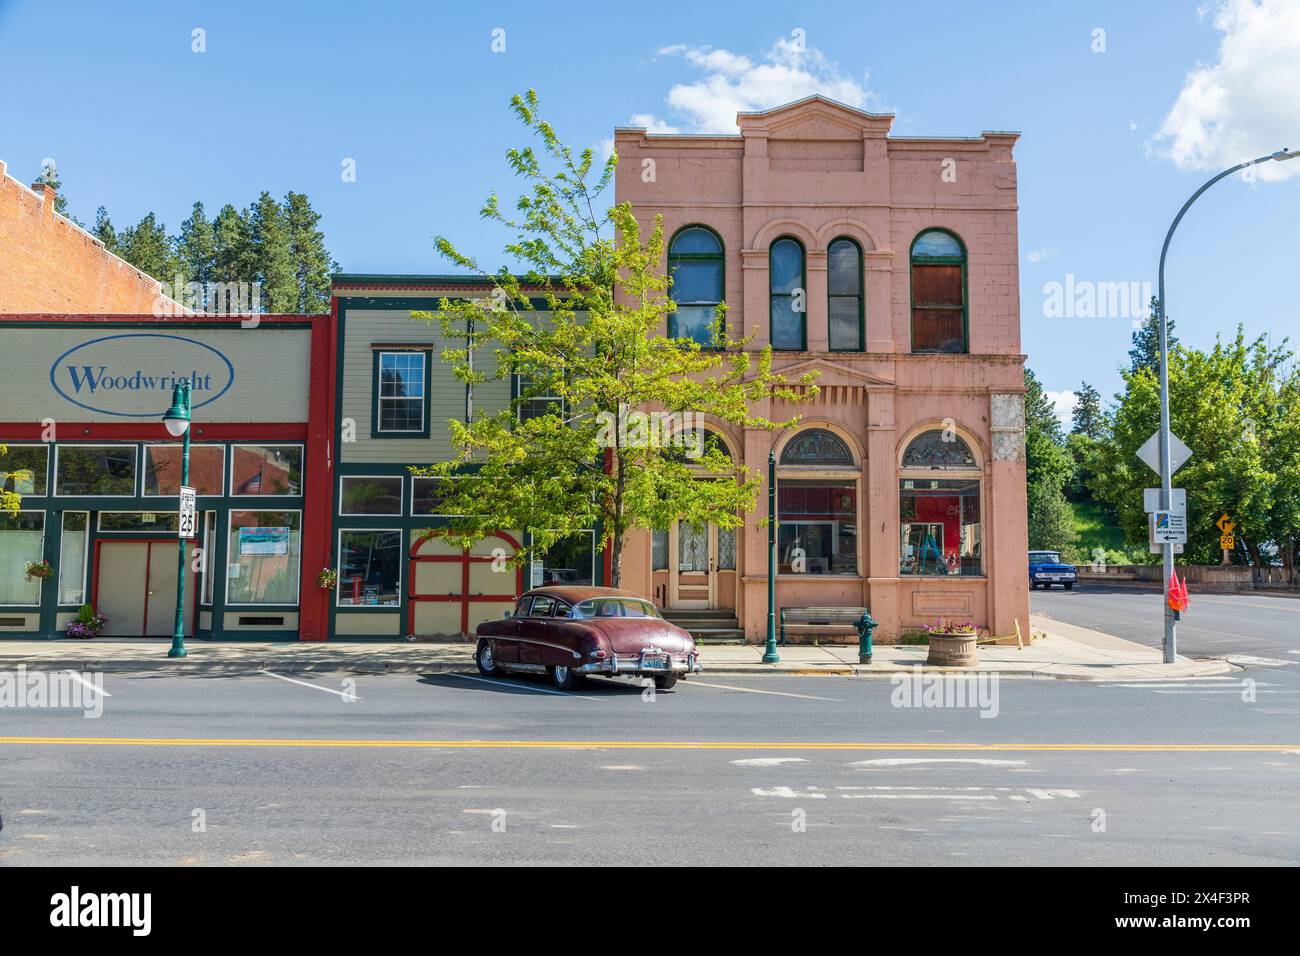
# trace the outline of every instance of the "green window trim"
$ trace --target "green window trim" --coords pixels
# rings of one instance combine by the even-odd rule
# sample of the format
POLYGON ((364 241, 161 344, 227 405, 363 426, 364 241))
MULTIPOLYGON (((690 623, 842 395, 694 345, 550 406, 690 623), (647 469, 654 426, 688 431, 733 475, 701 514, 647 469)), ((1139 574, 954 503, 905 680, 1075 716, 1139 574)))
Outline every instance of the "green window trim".
MULTIPOLYGON (((966 245, 958 234, 944 227, 929 227, 918 232, 909 249, 909 324, 911 339, 909 343, 910 351, 916 354, 969 354, 969 305, 968 282, 968 257, 966 245), (947 352, 941 349, 918 349, 915 345, 915 321, 917 308, 915 302, 915 267, 919 265, 959 265, 961 269, 962 303, 960 307, 962 330, 962 348, 959 353, 947 352), (962 252, 959 256, 916 255, 915 249, 918 242, 929 233, 940 233, 951 237, 957 244, 962 252)), ((922 308, 931 311, 958 311, 958 306, 937 306, 927 305, 922 308)))
POLYGON ((865 351, 865 291, 864 278, 865 274, 863 250, 857 240, 848 236, 838 236, 828 244, 827 279, 827 334, 828 350, 834 352, 858 352, 865 351), (858 334, 856 347, 836 347, 832 342, 832 306, 835 299, 849 299, 855 296, 845 293, 836 293, 832 291, 833 283, 831 279, 832 264, 830 253, 836 244, 841 242, 850 243, 856 252, 857 274, 857 326, 858 334))
POLYGON ((429 439, 431 432, 430 427, 432 372, 432 346, 403 348, 395 347, 372 349, 371 420, 371 439, 429 439), (417 352, 423 356, 424 376, 422 411, 423 426, 422 430, 386 430, 380 428, 380 372, 383 355, 417 352))
POLYGON ((769 343, 774 351, 798 352, 807 350, 807 253, 803 242, 791 235, 782 235, 774 239, 769 247, 769 343), (803 293, 803 310, 799 313, 801 317, 800 328, 800 343, 799 347, 778 347, 775 343, 775 330, 772 318, 772 305, 778 299, 789 298, 793 300, 794 292, 775 292, 772 287, 772 262, 773 254, 779 244, 786 241, 792 242, 798 247, 800 255, 801 279, 799 288, 803 293))
MULTIPOLYGON (((667 264, 667 273, 671 277, 676 263, 697 262, 716 262, 718 266, 718 299, 684 302, 679 303, 670 287, 669 295, 676 304, 690 306, 711 306, 715 308, 725 302, 726 277, 725 272, 725 244, 717 231, 707 225, 700 223, 690 223, 677 230, 673 235, 668 245, 667 264), (717 241, 718 251, 706 253, 674 251, 678 241, 685 233, 697 229, 707 232, 717 241)), ((677 323, 677 312, 669 314, 667 334, 669 338, 690 338, 680 334, 677 323)), ((715 342, 711 344, 700 343, 703 350, 722 351, 724 346, 715 342)))

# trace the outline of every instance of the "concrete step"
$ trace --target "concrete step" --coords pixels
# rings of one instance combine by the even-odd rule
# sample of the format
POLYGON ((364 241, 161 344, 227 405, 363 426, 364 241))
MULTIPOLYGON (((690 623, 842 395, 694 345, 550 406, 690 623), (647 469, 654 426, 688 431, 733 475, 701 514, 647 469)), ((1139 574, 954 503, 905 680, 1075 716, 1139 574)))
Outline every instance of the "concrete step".
POLYGON ((676 609, 662 609, 660 613, 667 620, 689 619, 735 619, 735 610, 723 608, 718 609, 696 608, 678 608, 676 609))

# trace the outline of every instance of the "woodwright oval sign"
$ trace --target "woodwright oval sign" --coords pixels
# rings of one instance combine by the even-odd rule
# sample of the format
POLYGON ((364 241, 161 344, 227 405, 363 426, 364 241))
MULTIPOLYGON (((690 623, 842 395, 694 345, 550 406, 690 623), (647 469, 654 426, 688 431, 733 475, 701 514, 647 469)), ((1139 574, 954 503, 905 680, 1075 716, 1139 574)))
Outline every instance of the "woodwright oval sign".
POLYGON ((50 382, 59 395, 79 407, 110 416, 159 419, 170 406, 173 389, 179 382, 190 381, 192 409, 196 410, 219 399, 234 385, 234 366, 226 355, 210 345, 177 335, 141 332, 110 335, 83 342, 62 353, 50 367, 50 382))

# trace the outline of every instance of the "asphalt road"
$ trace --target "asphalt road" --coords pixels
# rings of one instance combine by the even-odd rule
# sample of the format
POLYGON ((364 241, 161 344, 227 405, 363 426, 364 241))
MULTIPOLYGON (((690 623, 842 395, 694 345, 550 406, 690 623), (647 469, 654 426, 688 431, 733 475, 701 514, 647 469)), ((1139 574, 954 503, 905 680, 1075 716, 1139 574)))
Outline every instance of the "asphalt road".
MULTIPOLYGON (((1300 599, 1250 594, 1241 595, 1191 594, 1189 609, 1178 626, 1178 653, 1194 657, 1252 656, 1300 661, 1300 599)), ((1078 626, 1088 627, 1151 646, 1160 646, 1163 639, 1163 596, 1158 592, 1119 588, 1103 588, 1082 582, 1069 592, 1059 589, 1030 591, 1032 611, 1078 626)))
POLYGON ((649 697, 631 683, 596 681, 570 695, 533 680, 484 681, 475 675, 357 677, 351 686, 343 675, 196 677, 107 674, 102 717, 49 708, 0 711, 0 865, 65 864, 838 864, 1279 865, 1300 863, 1300 683, 1293 663, 1171 685, 1004 679, 986 687, 982 706, 901 706, 903 689, 888 679, 839 677, 695 678, 649 697))

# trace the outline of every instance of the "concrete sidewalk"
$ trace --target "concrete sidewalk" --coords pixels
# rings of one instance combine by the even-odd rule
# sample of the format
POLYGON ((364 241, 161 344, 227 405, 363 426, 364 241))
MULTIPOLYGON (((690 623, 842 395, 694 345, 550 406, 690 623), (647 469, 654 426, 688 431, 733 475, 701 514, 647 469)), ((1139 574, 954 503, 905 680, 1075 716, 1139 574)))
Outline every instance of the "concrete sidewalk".
MULTIPOLYGON (((168 639, 75 641, 63 639, 51 641, 0 641, 0 670, 24 665, 29 669, 75 669, 91 671, 163 671, 185 674, 229 675, 267 670, 278 672, 431 673, 473 670, 473 643, 225 642, 187 641, 188 656, 182 660, 167 659, 168 639)), ((947 669, 955 673, 990 672, 1010 677, 1098 680, 1179 679, 1232 672, 1234 666, 1221 659, 1191 660, 1180 657, 1175 664, 1163 665, 1159 651, 1106 634, 1036 616, 1030 620, 1036 640, 1022 648, 981 644, 978 667, 947 669)), ((791 645, 779 648, 781 664, 762 664, 762 646, 702 645, 699 651, 705 675, 755 674, 873 676, 907 671, 924 664, 927 648, 916 645, 876 645, 871 665, 857 664, 857 645, 791 645)))

